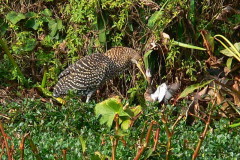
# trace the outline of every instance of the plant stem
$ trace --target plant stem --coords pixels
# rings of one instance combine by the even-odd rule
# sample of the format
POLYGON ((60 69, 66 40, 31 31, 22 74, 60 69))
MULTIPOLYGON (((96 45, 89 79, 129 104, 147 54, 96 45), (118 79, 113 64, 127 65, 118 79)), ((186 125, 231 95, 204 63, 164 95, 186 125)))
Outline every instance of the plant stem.
POLYGON ((21 82, 25 85, 27 86, 26 80, 18 65, 17 64, 14 59, 10 52, 5 39, 0 37, 0 47, 1 45, 4 51, 7 55, 10 61, 14 67, 14 69, 15 67, 21 79, 20 83, 21 82))
POLYGON ((153 124, 157 124, 156 123, 155 121, 151 121, 150 126, 149 126, 145 141, 145 142, 142 146, 138 151, 136 156, 135 156, 134 160, 139 160, 144 151, 148 145, 152 130, 153 124))
POLYGON ((206 135, 210 124, 211 116, 211 111, 208 117, 208 119, 206 123, 205 128, 203 132, 199 138, 199 140, 196 148, 192 157, 192 160, 195 160, 197 158, 198 154, 199 151, 202 143, 206 135))
POLYGON ((116 114, 114 119, 116 123, 115 130, 116 137, 113 138, 112 143, 112 158, 110 159, 115 160, 116 154, 116 149, 118 144, 119 138, 118 134, 119 126, 119 116, 120 115, 116 114))
POLYGON ((164 114, 162 114, 161 118, 162 116, 162 121, 165 127, 165 129, 167 136, 168 140, 167 143, 166 156, 166 160, 168 160, 171 153, 171 140, 173 133, 171 132, 170 131, 167 124, 167 120, 164 114))
POLYGON ((154 144, 153 151, 155 151, 157 146, 159 135, 160 129, 159 127, 156 131, 154 139, 154 144))
POLYGON ((24 160, 24 149, 26 137, 30 134, 28 133, 26 134, 22 137, 22 138, 21 142, 19 146, 21 154, 20 158, 21 156, 21 160, 24 160))
POLYGON ((66 156, 67 150, 68 149, 64 149, 62 150, 63 156, 63 160, 67 160, 66 156))
POLYGON ((46 84, 47 76, 47 67, 45 63, 44 65, 44 70, 43 77, 41 85, 42 88, 45 88, 46 84))
POLYGON ((8 144, 7 140, 8 136, 7 135, 4 131, 4 130, 1 120, 0 123, 0 130, 3 137, 4 143, 5 143, 5 147, 7 152, 8 158, 8 160, 13 160, 13 158, 10 150, 8 144))

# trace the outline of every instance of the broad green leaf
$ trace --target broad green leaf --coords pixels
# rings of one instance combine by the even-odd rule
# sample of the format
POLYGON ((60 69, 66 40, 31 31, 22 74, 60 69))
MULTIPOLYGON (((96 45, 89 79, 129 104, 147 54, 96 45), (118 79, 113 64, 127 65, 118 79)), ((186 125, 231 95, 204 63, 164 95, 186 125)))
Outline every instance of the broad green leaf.
POLYGON ((28 18, 38 17, 37 16, 39 15, 37 13, 33 12, 29 12, 24 15, 28 18))
POLYGON ((128 120, 126 120, 121 123, 121 127, 123 130, 127 130, 130 126, 132 122, 131 121, 129 118, 128 120))
POLYGON ((130 115, 126 112, 123 109, 123 107, 120 99, 118 98, 110 98, 106 100, 97 104, 95 108, 95 112, 96 116, 102 115, 100 119, 100 123, 102 124, 106 123, 109 128, 111 127, 114 120, 115 115, 118 114, 119 116, 119 118, 124 117, 130 117, 130 115))
POLYGON ((49 29, 51 30, 50 35, 52 37, 54 37, 57 32, 58 28, 58 23, 54 20, 50 20, 48 24, 49 29))
POLYGON ((52 16, 52 11, 46 8, 46 10, 45 8, 42 12, 43 15, 48 16, 50 16, 48 17, 52 16))
MULTIPOLYGON (((230 50, 226 49, 220 51, 221 53, 229 57, 233 57, 234 55, 234 51, 232 47, 229 47, 230 50)), ((235 42, 234 47, 238 50, 236 51, 240 52, 240 42, 236 43, 235 42)))
POLYGON ((15 12, 16 11, 12 11, 10 12, 6 15, 6 19, 10 21, 11 23, 15 24, 21 20, 26 18, 24 14, 15 12))
POLYGON ((40 24, 39 20, 34 18, 30 18, 32 19, 27 20, 26 24, 24 25, 29 28, 34 28, 32 29, 37 30, 40 24))
MULTIPOLYGON (((126 112, 132 117, 137 116, 141 111, 142 113, 142 107, 139 105, 130 109, 124 110, 126 112)), ((132 122, 130 118, 125 116, 126 117, 121 118, 123 122, 121 123, 121 127, 123 130, 127 130, 130 126, 132 122)))
POLYGON ((204 87, 213 81, 214 80, 208 80, 210 81, 206 81, 201 83, 194 84, 190 86, 189 86, 180 94, 179 98, 181 98, 185 97, 189 94, 193 92, 194 90, 204 87))
POLYGON ((46 16, 42 17, 41 16, 41 21, 49 23, 49 22, 53 20, 53 18, 49 17, 44 17, 46 16))

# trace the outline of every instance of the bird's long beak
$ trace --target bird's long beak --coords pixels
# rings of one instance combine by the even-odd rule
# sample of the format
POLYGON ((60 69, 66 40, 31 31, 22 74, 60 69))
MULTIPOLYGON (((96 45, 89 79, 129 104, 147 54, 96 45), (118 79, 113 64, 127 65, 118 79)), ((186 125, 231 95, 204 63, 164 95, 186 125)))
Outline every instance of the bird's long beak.
POLYGON ((140 71, 143 75, 146 80, 147 80, 147 79, 146 75, 142 66, 144 66, 141 64, 143 64, 141 60, 139 61, 133 60, 133 61, 139 69, 140 71))

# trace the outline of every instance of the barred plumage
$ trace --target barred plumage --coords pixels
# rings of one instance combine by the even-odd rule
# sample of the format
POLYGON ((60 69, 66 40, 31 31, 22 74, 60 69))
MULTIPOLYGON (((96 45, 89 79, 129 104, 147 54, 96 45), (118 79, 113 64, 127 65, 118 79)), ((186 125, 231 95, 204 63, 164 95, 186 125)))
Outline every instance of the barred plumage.
POLYGON ((112 78, 121 72, 127 69, 131 63, 136 63, 140 59, 140 55, 133 49, 126 47, 116 47, 109 50, 104 54, 97 53, 92 55, 86 56, 79 60, 75 63, 71 65, 62 72, 59 76, 59 80, 55 87, 54 86, 53 96, 58 97, 65 94, 70 90, 76 90, 83 95, 87 95, 87 103, 93 93, 93 92, 107 80, 112 78))

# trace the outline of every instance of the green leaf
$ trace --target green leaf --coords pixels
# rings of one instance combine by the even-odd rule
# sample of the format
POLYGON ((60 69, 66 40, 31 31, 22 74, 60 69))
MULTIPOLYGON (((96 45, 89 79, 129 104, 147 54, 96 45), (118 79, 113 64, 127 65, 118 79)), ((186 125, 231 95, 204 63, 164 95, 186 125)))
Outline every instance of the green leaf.
POLYGON ((227 68, 230 70, 231 70, 231 68, 233 57, 230 58, 229 57, 226 63, 227 68))
POLYGON ((98 4, 99 6, 97 7, 101 10, 99 10, 97 18, 97 27, 99 34, 99 42, 103 45, 105 45, 107 40, 106 33, 107 35, 106 30, 106 23, 105 18, 106 20, 104 12, 100 9, 102 7, 100 5, 102 4, 98 4))
POLYGON ((52 11, 46 8, 46 10, 45 8, 42 12, 43 15, 48 16, 50 16, 48 17, 52 16, 52 11))
POLYGON ((35 47, 37 43, 35 39, 33 38, 29 39, 27 39, 23 47, 23 50, 26 51, 32 51, 35 47))
POLYGON ((58 19, 57 20, 57 26, 58 30, 59 30, 63 29, 62 20, 58 19))
POLYGON ((81 135, 79 138, 82 148, 82 152, 85 153, 86 151, 86 142, 81 135))
POLYGON ((153 15, 149 18, 147 26, 151 29, 152 29, 156 26, 156 22, 161 18, 163 11, 163 9, 167 4, 169 0, 167 0, 160 9, 159 11, 155 11, 153 15))
POLYGON ((145 155, 144 159, 148 159, 153 153, 154 152, 153 148, 150 148, 146 153, 146 157, 145 155))
POLYGON ((3 36, 6 32, 8 28, 8 24, 3 20, 5 19, 0 19, 0 36, 3 36))
POLYGON ((50 35, 52 37, 54 37, 57 32, 58 28, 58 23, 54 20, 50 20, 48 24, 49 29, 51 30, 50 35))
POLYGON ((146 71, 148 69, 150 69, 152 75, 153 74, 157 71, 158 71, 159 65, 160 64, 159 61, 159 55, 158 53, 153 51, 154 50, 148 50, 150 51, 146 51, 148 52, 144 54, 144 58, 143 58, 145 66, 146 71))
MULTIPOLYGON (((234 56, 234 52, 233 47, 229 47, 229 49, 225 49, 220 51, 221 53, 229 57, 233 57, 234 56)), ((240 42, 236 43, 235 42, 234 47, 238 50, 236 51, 240 52, 240 42)))
POLYGON ((28 20, 27 21, 25 25, 27 28, 34 28, 32 29, 37 30, 40 24, 39 20, 34 18, 32 18, 28 20))
POLYGON ((100 43, 105 44, 106 42, 106 34, 105 30, 100 30, 99 33, 99 39, 100 43))
POLYGON ((240 126, 240 122, 238 123, 236 123, 234 124, 228 126, 232 128, 239 127, 240 126))
POLYGON ((195 28, 195 19, 196 21, 195 17, 196 19, 195 14, 196 8, 196 4, 195 0, 190 0, 189 14, 190 15, 189 20, 190 18, 191 22, 195 28))
POLYGON ((48 19, 48 26, 50 30, 51 31, 49 35, 52 37, 54 37, 56 35, 57 31, 62 29, 63 27, 62 22, 63 21, 59 19, 55 20, 51 19, 52 20, 48 19))
POLYGON ((12 11, 10 12, 6 15, 6 19, 10 21, 11 23, 15 24, 21 20, 26 18, 24 14, 15 12, 16 11, 12 11))
POLYGON ((181 47, 193 49, 206 51, 205 50, 207 49, 200 47, 189 44, 184 43, 175 41, 173 41, 173 45, 176 45, 181 47))
POLYGON ((123 110, 123 107, 120 99, 118 98, 110 98, 106 100, 97 104, 95 108, 95 112, 96 116, 102 115, 102 117, 100 119, 100 124, 102 124, 106 123, 109 128, 111 127, 114 120, 115 115, 118 114, 119 116, 119 118, 124 117, 131 117, 128 113, 123 110))
POLYGON ((190 86, 189 86, 180 94, 179 98, 181 98, 185 97, 189 94, 193 92, 194 90, 204 87, 213 81, 214 80, 208 80, 210 81, 206 81, 201 83, 194 84, 190 86))
POLYGON ((121 123, 121 127, 123 130, 127 130, 130 126, 132 122, 130 121, 132 120, 128 119, 126 120, 121 123))
POLYGON ((148 53, 145 53, 143 58, 145 66, 146 69, 150 68, 149 61, 150 54, 151 54, 153 50, 149 50, 149 51, 146 52, 148 53))
POLYGON ((142 113, 142 107, 139 105, 131 109, 132 113, 133 111, 134 116, 137 116, 141 111, 142 113))
POLYGON ((39 15, 37 13, 33 12, 29 12, 25 14, 26 18, 30 18, 37 17, 39 15))
POLYGON ((158 11, 157 11, 149 18, 147 26, 151 29, 153 29, 155 25, 156 22, 160 19, 163 12, 162 11, 162 10, 158 11))

